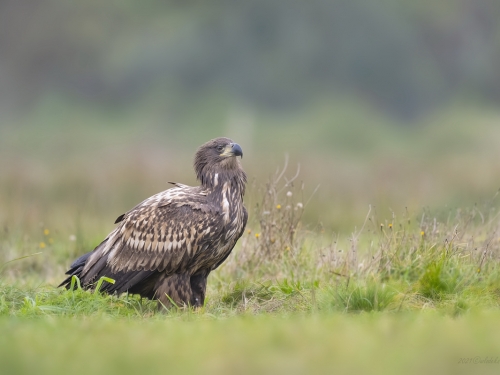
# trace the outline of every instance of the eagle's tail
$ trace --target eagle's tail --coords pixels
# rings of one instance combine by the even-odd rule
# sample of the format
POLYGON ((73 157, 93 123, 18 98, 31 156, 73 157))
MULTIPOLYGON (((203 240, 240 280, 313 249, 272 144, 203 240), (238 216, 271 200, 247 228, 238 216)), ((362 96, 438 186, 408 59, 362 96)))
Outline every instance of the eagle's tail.
POLYGON ((77 276, 80 280, 82 289, 93 289, 97 281, 103 276, 113 279, 115 283, 105 283, 101 286, 100 291, 112 294, 114 293, 119 294, 126 292, 134 293, 138 293, 145 297, 153 299, 154 295, 155 278, 150 278, 158 272, 154 270, 120 271, 118 272, 113 272, 107 262, 107 255, 99 258, 97 262, 91 266, 89 270, 82 274, 82 272, 89 258, 94 252, 98 250, 102 243, 94 251, 87 253, 80 257, 71 264, 70 268, 65 274, 69 276, 58 286, 69 289, 71 285, 72 276, 77 276))
POLYGON ((58 287, 62 287, 63 286, 67 288, 65 289, 69 289, 71 284, 71 280, 73 276, 77 276, 77 277, 81 278, 81 273, 89 257, 92 253, 93 252, 89 252, 80 257, 71 264, 70 269, 64 274, 69 275, 58 287))

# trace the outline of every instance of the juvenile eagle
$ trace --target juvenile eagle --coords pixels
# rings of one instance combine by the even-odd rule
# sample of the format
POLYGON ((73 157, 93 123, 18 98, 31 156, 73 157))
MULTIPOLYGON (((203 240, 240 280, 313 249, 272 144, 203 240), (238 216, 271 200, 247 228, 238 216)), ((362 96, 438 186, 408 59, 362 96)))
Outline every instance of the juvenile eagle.
POLYGON ((114 279, 116 284, 104 283, 101 290, 112 293, 128 292, 159 301, 159 306, 171 307, 171 301, 180 306, 189 305, 197 307, 204 304, 207 276, 228 257, 244 230, 247 220, 247 212, 243 203, 246 180, 246 175, 237 156, 244 156, 241 147, 227 138, 216 138, 202 145, 195 154, 194 167, 201 186, 193 187, 177 183, 171 188, 152 196, 116 219, 118 226, 92 251, 78 258, 66 273, 68 277, 60 285, 69 288, 73 274, 78 276, 84 289, 92 289, 102 276, 114 279))

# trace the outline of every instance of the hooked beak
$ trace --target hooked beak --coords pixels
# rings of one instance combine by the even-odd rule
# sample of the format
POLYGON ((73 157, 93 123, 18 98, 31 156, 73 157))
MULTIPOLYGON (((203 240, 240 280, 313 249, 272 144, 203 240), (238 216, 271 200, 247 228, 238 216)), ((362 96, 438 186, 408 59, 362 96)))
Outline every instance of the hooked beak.
POLYGON ((231 151, 234 156, 241 156, 241 158, 243 157, 243 153, 242 149, 239 144, 235 143, 232 143, 231 151))
POLYGON ((243 152, 241 146, 236 143, 232 143, 227 146, 226 147, 224 151, 221 155, 224 156, 228 157, 233 156, 239 156, 243 157, 243 152))

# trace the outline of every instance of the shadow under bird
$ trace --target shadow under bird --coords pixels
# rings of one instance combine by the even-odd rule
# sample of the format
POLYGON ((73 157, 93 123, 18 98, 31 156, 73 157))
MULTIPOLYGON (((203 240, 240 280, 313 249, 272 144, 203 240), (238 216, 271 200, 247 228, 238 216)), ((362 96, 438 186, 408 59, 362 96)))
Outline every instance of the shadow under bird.
POLYGON ((243 203, 246 181, 246 175, 238 158, 244 156, 241 147, 227 138, 216 138, 202 145, 195 154, 194 167, 200 186, 193 187, 177 183, 172 187, 145 200, 129 211, 119 216, 115 222, 117 226, 94 250, 78 258, 66 273, 68 277, 60 285, 69 289, 73 275, 79 277, 83 289, 93 289, 100 278, 104 276, 115 280, 114 284, 105 282, 99 290, 118 294, 126 292, 159 301, 158 306, 172 307, 172 301, 178 306, 202 306, 204 302, 208 275, 225 261, 244 231, 248 215, 243 203))

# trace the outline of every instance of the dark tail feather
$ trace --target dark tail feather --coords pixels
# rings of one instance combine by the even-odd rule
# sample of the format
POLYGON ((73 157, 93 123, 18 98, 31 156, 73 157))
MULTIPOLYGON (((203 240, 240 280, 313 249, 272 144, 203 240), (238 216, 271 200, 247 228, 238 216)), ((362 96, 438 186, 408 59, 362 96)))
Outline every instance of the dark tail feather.
POLYGON ((71 282, 72 276, 76 275, 77 277, 81 278, 81 273, 84 267, 87 260, 92 253, 93 252, 89 252, 80 257, 71 264, 70 269, 64 274, 69 275, 58 287, 62 287, 63 286, 67 288, 65 289, 69 289, 71 282))
POLYGON ((85 254, 73 262, 66 274, 69 275, 59 286, 69 289, 71 284, 71 280, 74 275, 80 278, 82 289, 93 289, 95 283, 103 276, 111 278, 115 280, 114 284, 104 282, 101 287, 100 291, 112 294, 115 293, 120 294, 124 292, 138 293, 147 298, 154 298, 154 288, 155 279, 150 277, 157 273, 157 271, 122 271, 113 273, 107 263, 107 255, 97 260, 86 273, 83 277, 82 272, 92 252, 85 254))

